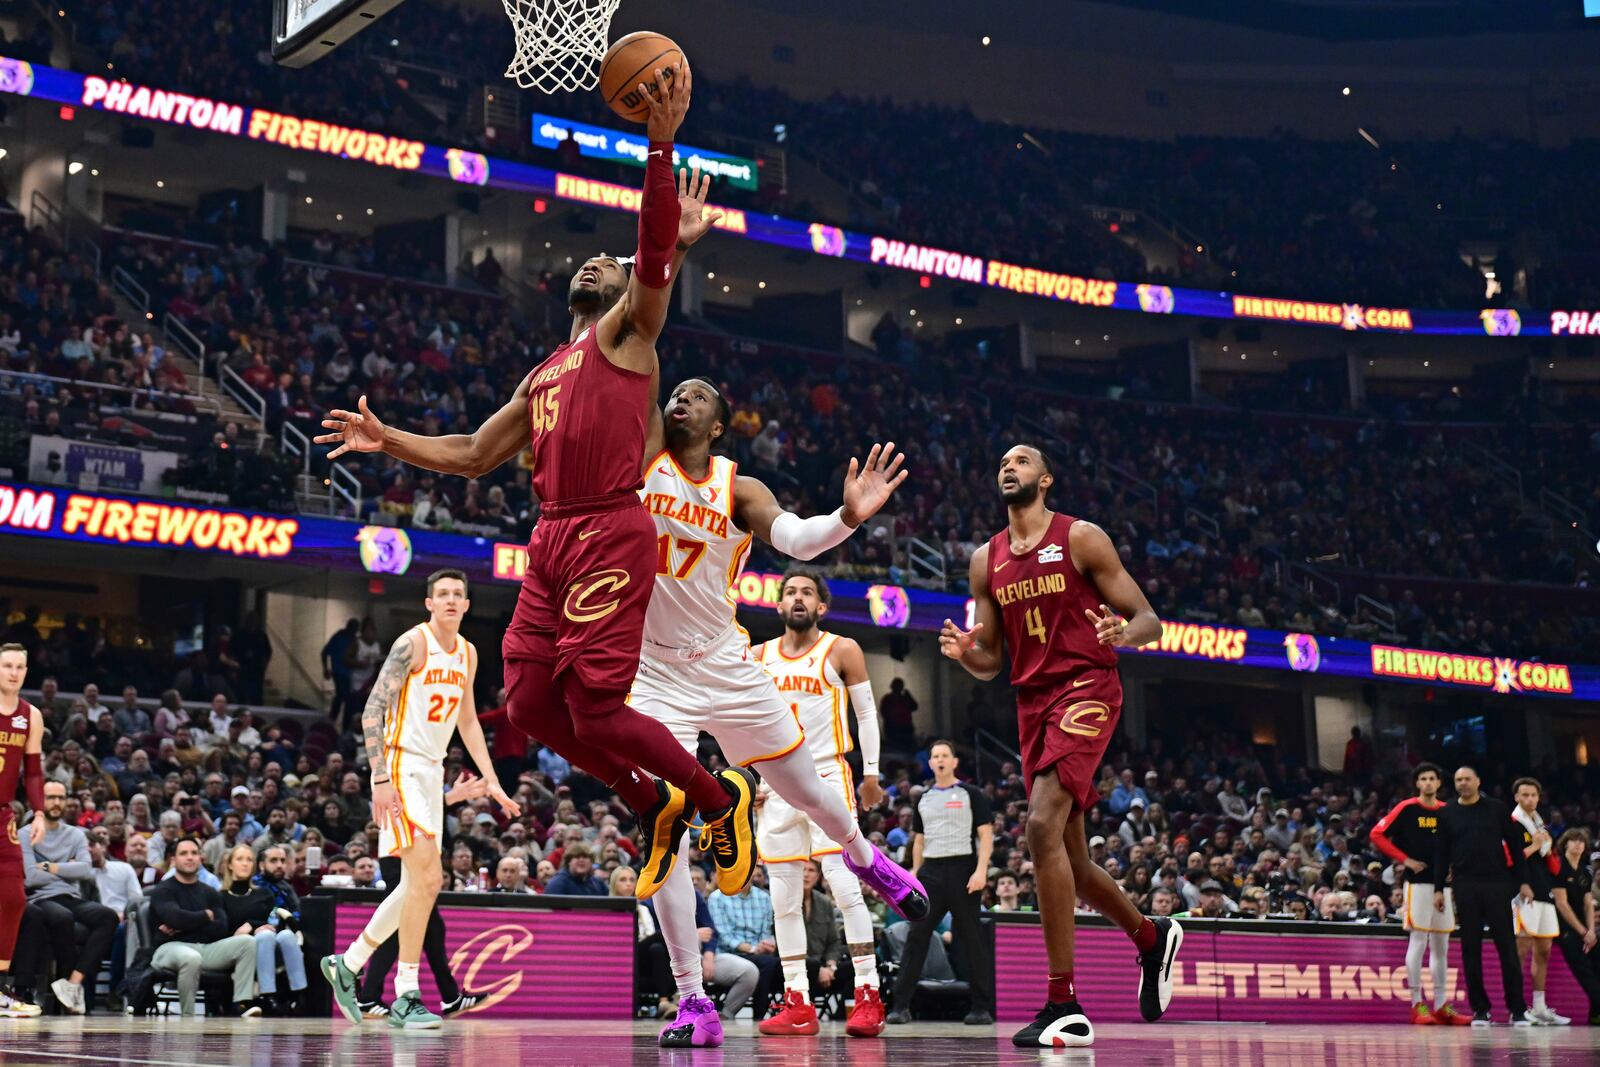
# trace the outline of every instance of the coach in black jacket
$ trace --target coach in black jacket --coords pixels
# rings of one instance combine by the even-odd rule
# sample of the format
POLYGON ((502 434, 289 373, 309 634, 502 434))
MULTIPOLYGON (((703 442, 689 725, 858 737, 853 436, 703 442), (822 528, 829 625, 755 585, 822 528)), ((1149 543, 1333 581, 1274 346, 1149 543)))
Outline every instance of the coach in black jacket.
POLYGON ((1443 910, 1443 890, 1447 879, 1453 889, 1464 968, 1475 1025, 1489 1025, 1490 1003, 1483 981, 1481 951, 1484 927, 1486 923, 1499 957, 1506 1003, 1513 1026, 1528 1026, 1520 962, 1518 958, 1509 902, 1519 886, 1523 900, 1533 899, 1519 827, 1504 803, 1480 793, 1480 779, 1473 767, 1463 766, 1453 776, 1458 798, 1441 809, 1435 840, 1436 851, 1433 869, 1436 909, 1443 910))

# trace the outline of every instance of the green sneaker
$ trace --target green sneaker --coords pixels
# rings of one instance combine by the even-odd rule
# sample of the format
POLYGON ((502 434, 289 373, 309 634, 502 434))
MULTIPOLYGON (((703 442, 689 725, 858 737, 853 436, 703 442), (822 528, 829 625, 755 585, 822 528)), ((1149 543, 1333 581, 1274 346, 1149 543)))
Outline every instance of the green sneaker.
POLYGON ((358 991, 358 975, 345 964, 341 955, 327 955, 320 960, 320 969, 332 989, 336 1004, 340 1011, 350 1022, 359 1024, 363 1017, 359 1004, 358 991))
POLYGON ((390 1007, 387 1020, 389 1026, 400 1029, 439 1029, 443 1020, 424 1006, 417 992, 409 992, 395 998, 390 1007))

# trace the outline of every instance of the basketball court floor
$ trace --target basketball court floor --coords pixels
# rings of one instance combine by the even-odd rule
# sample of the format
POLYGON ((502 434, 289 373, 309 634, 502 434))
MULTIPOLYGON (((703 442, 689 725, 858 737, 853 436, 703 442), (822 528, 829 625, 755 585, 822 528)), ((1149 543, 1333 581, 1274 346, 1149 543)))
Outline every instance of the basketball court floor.
POLYGON ((253 1067, 325 1067, 348 1064, 363 1067, 561 1067, 568 1065, 672 1065, 706 1067, 860 1065, 864 1067, 985 1067, 997 1064, 1057 1064, 1067 1067, 1377 1067, 1391 1064, 1456 1067, 1509 1063, 1532 1067, 1600 1064, 1600 1032, 1587 1027, 1488 1030, 1351 1026, 1214 1024, 1106 1025, 1091 1049, 1017 1050, 1008 1043, 1009 1028, 970 1028, 951 1022, 891 1028, 881 1040, 847 1040, 837 1024, 816 1038, 761 1039, 747 1020, 732 1025, 726 1047, 712 1050, 661 1050, 655 1044, 655 1024, 457 1022, 439 1031, 399 1033, 369 1022, 358 1029, 338 1020, 192 1021, 94 1016, 31 1022, 0 1020, 0 1062, 7 1067, 28 1064, 125 1064, 155 1067, 206 1067, 229 1064, 253 1067))

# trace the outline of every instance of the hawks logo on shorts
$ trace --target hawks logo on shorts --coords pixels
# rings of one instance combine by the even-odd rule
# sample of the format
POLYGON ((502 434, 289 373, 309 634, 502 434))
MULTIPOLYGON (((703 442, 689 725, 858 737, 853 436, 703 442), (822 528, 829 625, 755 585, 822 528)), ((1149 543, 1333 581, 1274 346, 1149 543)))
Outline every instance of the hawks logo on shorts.
POLYGON ((738 464, 723 456, 712 456, 707 478, 698 481, 690 477, 665 450, 653 460, 640 495, 657 528, 657 582, 646 617, 644 636, 647 643, 671 648, 692 649, 723 633, 733 621, 736 607, 729 593, 749 554, 752 537, 733 522, 734 492, 738 464))

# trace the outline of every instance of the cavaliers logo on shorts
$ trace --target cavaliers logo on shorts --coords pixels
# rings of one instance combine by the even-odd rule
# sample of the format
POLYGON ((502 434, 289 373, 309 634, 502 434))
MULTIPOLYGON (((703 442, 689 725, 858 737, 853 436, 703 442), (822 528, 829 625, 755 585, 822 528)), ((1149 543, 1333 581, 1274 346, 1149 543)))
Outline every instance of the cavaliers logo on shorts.
POLYGON ((11 844, 19 844, 18 830, 14 818, 7 821, 6 831, 8 839, 11 844))
POLYGON ((564 617, 572 622, 585 623, 597 621, 610 615, 619 607, 620 597, 616 595, 630 583, 631 577, 627 571, 619 568, 609 568, 590 573, 574 581, 569 588, 563 607, 564 617))
POLYGON ((1105 724, 1111 717, 1110 709, 1104 702, 1093 700, 1086 700, 1073 703, 1066 710, 1059 722, 1059 728, 1069 734, 1093 738, 1099 737, 1105 724))

